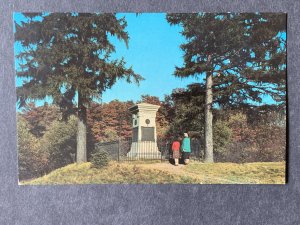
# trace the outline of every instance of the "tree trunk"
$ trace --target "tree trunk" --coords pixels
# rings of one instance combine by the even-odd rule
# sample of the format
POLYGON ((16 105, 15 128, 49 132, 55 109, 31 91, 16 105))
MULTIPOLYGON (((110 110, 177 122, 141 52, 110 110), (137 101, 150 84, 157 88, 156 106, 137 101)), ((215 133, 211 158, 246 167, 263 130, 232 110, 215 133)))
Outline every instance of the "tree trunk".
POLYGON ((212 108, 213 96, 212 89, 213 81, 212 74, 211 72, 207 72, 206 79, 206 87, 205 106, 205 157, 204 161, 207 162, 214 162, 213 155, 213 136, 212 119, 213 121, 212 108))
POLYGON ((78 163, 82 163, 87 162, 87 117, 87 111, 82 101, 82 97, 79 91, 78 93, 78 122, 77 141, 77 147, 76 162, 78 163))

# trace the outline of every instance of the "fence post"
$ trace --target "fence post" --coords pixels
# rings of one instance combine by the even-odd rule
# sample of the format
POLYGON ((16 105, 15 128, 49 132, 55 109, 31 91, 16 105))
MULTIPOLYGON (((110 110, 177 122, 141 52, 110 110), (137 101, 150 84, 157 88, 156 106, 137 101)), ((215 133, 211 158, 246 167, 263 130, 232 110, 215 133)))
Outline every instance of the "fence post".
POLYGON ((120 138, 118 138, 118 163, 120 160, 120 138))
POLYGON ((161 151, 161 164, 163 160, 163 151, 161 151))

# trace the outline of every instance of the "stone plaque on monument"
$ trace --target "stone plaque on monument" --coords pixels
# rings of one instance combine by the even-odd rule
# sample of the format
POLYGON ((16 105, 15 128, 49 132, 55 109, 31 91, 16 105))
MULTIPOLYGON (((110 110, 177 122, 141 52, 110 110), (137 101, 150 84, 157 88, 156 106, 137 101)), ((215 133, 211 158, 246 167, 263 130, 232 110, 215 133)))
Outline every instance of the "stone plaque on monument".
POLYGON ((145 158, 152 159, 160 159, 161 155, 159 151, 157 146, 156 127, 156 114, 160 106, 146 103, 139 103, 129 109, 132 114, 132 118, 133 134, 131 148, 127 155, 128 157, 136 159, 141 159, 145 158))
POLYGON ((142 136, 141 140, 144 141, 155 141, 154 132, 154 127, 141 127, 142 132, 142 136))

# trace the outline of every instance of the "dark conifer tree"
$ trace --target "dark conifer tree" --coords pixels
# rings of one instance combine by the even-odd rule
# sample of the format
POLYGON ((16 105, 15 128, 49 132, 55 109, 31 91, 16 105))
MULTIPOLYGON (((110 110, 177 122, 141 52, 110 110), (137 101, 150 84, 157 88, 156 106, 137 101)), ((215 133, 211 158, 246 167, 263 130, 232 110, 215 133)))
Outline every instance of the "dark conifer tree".
POLYGON ((183 29, 182 34, 187 40, 180 46, 184 53, 184 65, 181 67, 176 67, 175 75, 181 78, 191 76, 199 77, 204 76, 203 82, 206 86, 205 121, 205 160, 208 162, 213 162, 213 155, 212 108, 214 103, 218 104, 224 107, 255 107, 258 102, 262 102, 263 95, 267 95, 273 98, 275 105, 285 107, 286 89, 286 39, 283 37, 286 32, 286 14, 270 13, 222 13, 218 14, 206 13, 193 14, 167 14, 167 20, 172 25, 181 25, 183 29))
POLYGON ((22 51, 16 56, 22 64, 17 72, 17 77, 22 78, 27 78, 21 87, 17 88, 18 103, 20 107, 24 106, 30 100, 44 99, 48 96, 51 96, 54 104, 58 105, 63 113, 64 118, 68 118, 69 114, 77 114, 78 118, 77 151, 77 162, 84 162, 87 160, 86 153, 87 109, 92 100, 99 99, 104 91, 112 87, 118 79, 124 78, 129 82, 133 81, 138 82, 143 78, 134 72, 131 68, 126 68, 124 59, 111 59, 111 53, 115 52, 115 48, 109 37, 114 36, 128 45, 129 36, 125 29, 127 24, 125 18, 118 19, 115 14, 65 13, 23 13, 27 21, 20 24, 15 23, 15 41, 22 45, 22 51))

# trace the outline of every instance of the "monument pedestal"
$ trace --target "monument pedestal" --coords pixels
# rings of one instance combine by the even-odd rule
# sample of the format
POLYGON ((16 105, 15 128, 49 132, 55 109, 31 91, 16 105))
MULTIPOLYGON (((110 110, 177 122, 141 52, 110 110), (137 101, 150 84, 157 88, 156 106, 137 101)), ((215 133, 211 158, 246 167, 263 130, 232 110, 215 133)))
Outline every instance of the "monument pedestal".
POLYGON ((156 130, 156 114, 160 106, 146 103, 139 103, 129 109, 132 114, 133 128, 133 134, 131 147, 130 152, 127 153, 127 157, 134 159, 161 159, 161 154, 158 149, 157 145, 156 130))
POLYGON ((142 142, 132 142, 130 151, 127 155, 127 157, 134 159, 161 159, 161 154, 158 149, 157 144, 156 142, 149 142, 143 141, 145 142, 140 141, 142 142))

